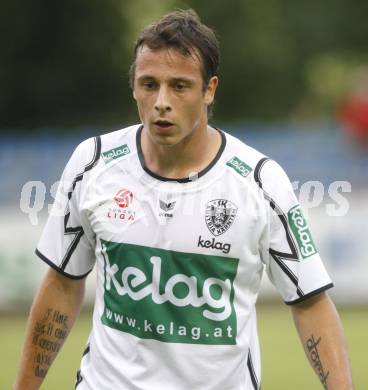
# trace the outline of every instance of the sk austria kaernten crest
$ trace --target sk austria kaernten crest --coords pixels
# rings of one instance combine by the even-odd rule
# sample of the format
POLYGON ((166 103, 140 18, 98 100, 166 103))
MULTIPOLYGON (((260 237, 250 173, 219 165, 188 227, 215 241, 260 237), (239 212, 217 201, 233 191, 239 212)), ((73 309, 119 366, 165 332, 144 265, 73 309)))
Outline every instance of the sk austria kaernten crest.
POLYGON ((222 234, 228 230, 232 224, 236 216, 237 208, 234 203, 228 200, 224 199, 216 199, 207 203, 206 207, 205 218, 206 224, 208 228, 213 235, 218 236, 222 234))

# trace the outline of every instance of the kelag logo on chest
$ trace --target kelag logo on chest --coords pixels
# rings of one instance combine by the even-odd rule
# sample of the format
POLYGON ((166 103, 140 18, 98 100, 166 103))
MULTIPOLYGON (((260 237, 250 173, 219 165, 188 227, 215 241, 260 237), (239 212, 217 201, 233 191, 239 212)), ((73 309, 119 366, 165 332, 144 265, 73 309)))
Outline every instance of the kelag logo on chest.
POLYGON ((237 271, 238 259, 172 251, 135 245, 101 241, 104 260, 104 312, 101 319, 104 324, 112 328, 129 333, 138 337, 174 343, 206 344, 223 345, 236 343, 237 327, 234 306, 234 289, 233 284, 237 271))

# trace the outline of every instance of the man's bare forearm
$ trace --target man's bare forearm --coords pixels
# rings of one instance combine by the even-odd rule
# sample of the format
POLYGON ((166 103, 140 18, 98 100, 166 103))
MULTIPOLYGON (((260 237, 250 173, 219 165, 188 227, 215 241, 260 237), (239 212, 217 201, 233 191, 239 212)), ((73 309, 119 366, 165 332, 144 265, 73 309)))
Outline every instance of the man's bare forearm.
POLYGON ((318 376, 321 383, 325 389, 328 389, 328 385, 327 383, 330 372, 324 367, 320 354, 320 349, 322 345, 319 344, 324 341, 322 341, 322 336, 315 340, 315 336, 312 334, 306 341, 305 346, 305 350, 309 360, 316 373, 318 376))
POLYGON ((50 269, 33 303, 27 326, 26 338, 22 353, 19 370, 13 390, 25 389, 30 390, 39 389, 51 365, 61 348, 74 323, 79 312, 84 293, 84 280, 81 281, 69 280, 55 271, 50 269))
POLYGON ((295 323, 306 354, 310 363, 317 375, 324 389, 333 390, 353 390, 353 385, 350 364, 344 335, 340 319, 335 307, 326 294, 321 294, 306 302, 295 306, 292 310, 295 323))

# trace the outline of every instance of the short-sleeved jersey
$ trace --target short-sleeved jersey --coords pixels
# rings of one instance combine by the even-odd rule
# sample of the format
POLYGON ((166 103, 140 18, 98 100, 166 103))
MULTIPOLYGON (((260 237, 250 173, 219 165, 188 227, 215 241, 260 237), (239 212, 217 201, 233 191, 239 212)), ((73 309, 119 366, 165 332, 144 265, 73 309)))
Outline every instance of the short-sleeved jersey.
POLYGON ((288 178, 279 165, 227 133, 220 131, 222 142, 217 155, 206 169, 186 179, 175 180, 163 178, 152 172, 145 165, 140 143, 142 126, 138 125, 84 141, 77 147, 65 169, 55 202, 36 251, 38 255, 52 267, 71 278, 83 278, 96 266, 97 284, 92 329, 77 378, 78 389, 99 390, 169 389, 184 390, 192 389, 253 390, 260 387, 260 358, 257 332, 255 306, 264 268, 287 305, 297 303, 332 286, 315 246, 309 229, 288 178))

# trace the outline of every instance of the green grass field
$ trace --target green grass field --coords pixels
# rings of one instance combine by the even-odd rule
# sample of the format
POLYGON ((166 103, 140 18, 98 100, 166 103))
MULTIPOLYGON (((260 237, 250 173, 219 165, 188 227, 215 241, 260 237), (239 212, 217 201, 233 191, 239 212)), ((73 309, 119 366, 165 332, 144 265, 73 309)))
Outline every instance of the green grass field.
MULTIPOLYGON (((322 388, 308 364, 301 347, 287 307, 278 304, 272 305, 259 305, 258 312, 258 322, 262 352, 262 390, 308 390, 319 389, 322 388)), ((84 313, 79 319, 67 341, 50 371, 42 389, 47 390, 59 390, 73 389, 75 374, 88 335, 90 323, 90 313, 84 313)), ((366 350, 368 345, 368 307, 363 308, 345 308, 339 310, 344 324, 351 357, 355 385, 357 390, 368 389, 368 376, 366 350)), ((10 389, 16 372, 21 346, 23 342, 26 318, 21 316, 6 317, 0 317, 1 355, 0 389, 5 390, 10 389)))

